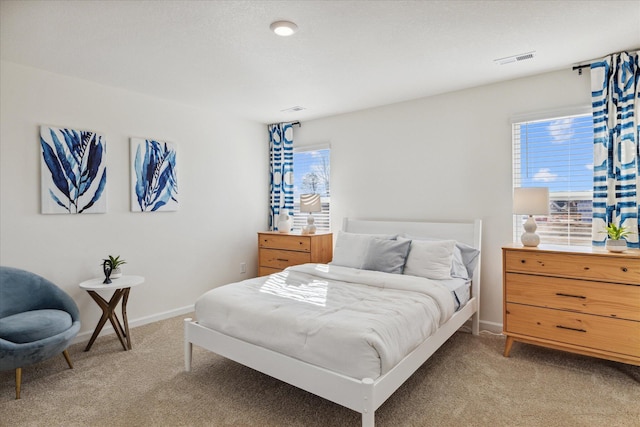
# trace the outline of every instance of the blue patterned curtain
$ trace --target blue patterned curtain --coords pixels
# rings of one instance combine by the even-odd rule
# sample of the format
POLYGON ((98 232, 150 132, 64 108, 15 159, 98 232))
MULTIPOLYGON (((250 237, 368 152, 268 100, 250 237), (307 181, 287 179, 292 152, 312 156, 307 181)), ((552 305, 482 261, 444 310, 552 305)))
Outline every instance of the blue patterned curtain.
POLYGON ((292 215, 294 206, 293 169, 293 126, 289 123, 279 123, 268 126, 269 135, 270 157, 270 204, 269 229, 273 231, 277 230, 277 219, 280 212, 285 211, 292 215))
POLYGON ((640 128, 639 114, 640 110, 638 52, 622 52, 605 58, 591 65, 592 104, 594 127, 594 177, 592 238, 594 246, 604 246, 607 235, 604 228, 610 223, 627 227, 632 234, 626 238, 629 247, 639 248, 639 227, 638 223, 639 211, 638 189, 640 189, 640 154, 639 150, 640 128))

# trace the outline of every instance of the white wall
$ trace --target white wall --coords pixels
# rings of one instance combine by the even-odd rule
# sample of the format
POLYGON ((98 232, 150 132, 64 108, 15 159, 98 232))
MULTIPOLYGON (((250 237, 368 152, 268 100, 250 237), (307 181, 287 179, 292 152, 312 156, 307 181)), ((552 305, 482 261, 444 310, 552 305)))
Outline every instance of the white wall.
MULTIPOLYGON (((9 63, 1 62, 0 77, 0 264, 29 269, 54 281, 71 294, 81 308, 84 336, 92 331, 100 311, 76 283, 100 273, 99 261, 108 254, 119 254, 128 260, 126 272, 146 276, 146 284, 132 291, 128 312, 131 320, 151 318, 189 306, 208 288, 257 274, 256 231, 267 229, 268 149, 264 125, 9 63), (40 170, 39 125, 51 125, 99 131, 106 135, 108 163, 108 213, 91 215, 40 215, 40 170), (133 136, 171 141, 178 145, 180 212, 143 214, 129 212, 129 138, 133 136), (247 275, 239 274, 239 262, 247 261, 247 275)), ((484 222, 481 315, 484 327, 495 329, 502 323, 501 245, 511 242, 511 118, 518 115, 590 105, 589 77, 567 70, 301 123, 294 131, 296 146, 331 143, 333 231, 339 230, 342 217, 418 220, 425 219, 456 220, 480 217, 484 222)))
POLYGON ((2 61, 0 72, 0 264, 30 270, 55 282, 72 296, 80 308, 82 325, 80 337, 88 338, 99 317, 99 308, 76 284, 101 273, 100 261, 109 254, 120 255, 128 261, 124 273, 144 275, 147 283, 132 290, 127 312, 133 324, 185 310, 205 291, 215 286, 257 275, 257 232, 266 229, 268 194, 268 136, 264 125, 77 79, 54 74, 2 61), (40 124, 98 131, 107 137, 107 214, 40 215, 40 124), (135 213, 130 211, 129 137, 143 137, 174 142, 177 146, 179 197, 179 212, 135 213), (240 262, 247 262, 247 274, 239 274, 240 262))
POLYGON ((590 105, 590 90, 588 73, 582 76, 570 69, 416 100, 302 123, 301 128, 295 128, 295 143, 298 147, 329 142, 331 146, 332 229, 339 231, 342 217, 414 220, 456 220, 481 218, 483 223, 481 319, 485 328, 500 329, 502 321, 502 295, 501 246, 512 241, 512 219, 511 118, 518 115, 590 105))

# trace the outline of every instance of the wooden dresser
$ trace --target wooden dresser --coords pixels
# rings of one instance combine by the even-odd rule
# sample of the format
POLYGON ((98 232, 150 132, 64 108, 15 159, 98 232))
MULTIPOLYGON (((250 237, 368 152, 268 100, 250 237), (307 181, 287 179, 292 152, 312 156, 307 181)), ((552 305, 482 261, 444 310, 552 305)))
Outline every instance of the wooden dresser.
POLYGON ((640 250, 630 250, 620 253, 607 252, 604 248, 551 246, 540 245, 536 248, 526 248, 519 245, 503 247, 504 333, 507 337, 503 355, 508 357, 514 340, 636 365, 640 365, 640 250))
POLYGON ((331 233, 321 233, 305 235, 297 234, 287 234, 276 232, 260 232, 258 236, 259 259, 258 274, 261 276, 281 271, 287 267, 300 264, 309 263, 327 263, 331 261, 333 256, 333 242, 331 233))

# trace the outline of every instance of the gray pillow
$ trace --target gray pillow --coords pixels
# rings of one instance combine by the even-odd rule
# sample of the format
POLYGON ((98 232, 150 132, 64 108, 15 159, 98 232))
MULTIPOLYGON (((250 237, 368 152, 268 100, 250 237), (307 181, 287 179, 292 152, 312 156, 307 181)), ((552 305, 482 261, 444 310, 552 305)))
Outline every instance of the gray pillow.
POLYGON ((362 268, 370 242, 374 239, 383 239, 388 240, 395 239, 398 235, 364 234, 339 231, 333 253, 333 258, 330 264, 355 268, 362 268))
POLYGON ((362 269, 398 274, 402 274, 403 270, 410 247, 411 240, 386 240, 375 238, 370 241, 363 264, 362 269))
POLYGON ((460 242, 456 242, 456 252, 454 252, 454 261, 457 256, 459 256, 466 270, 466 277, 462 271, 458 271, 451 276, 457 277, 468 278, 472 278, 476 267, 478 262, 478 257, 481 251, 473 247, 460 242))

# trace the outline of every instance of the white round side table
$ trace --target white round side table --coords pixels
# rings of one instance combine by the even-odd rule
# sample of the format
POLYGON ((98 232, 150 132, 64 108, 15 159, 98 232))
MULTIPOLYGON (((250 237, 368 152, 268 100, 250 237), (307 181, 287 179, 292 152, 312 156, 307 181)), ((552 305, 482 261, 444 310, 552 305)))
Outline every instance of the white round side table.
POLYGON ((87 291, 94 301, 99 305, 102 310, 102 315, 84 351, 89 351, 95 340, 101 331, 108 319, 115 331, 125 351, 132 349, 127 316, 126 309, 129 294, 131 287, 144 283, 144 277, 140 276, 124 275, 119 278, 113 279, 111 284, 103 284, 104 278, 95 278, 84 281, 78 286, 87 291), (115 309, 122 298, 122 315, 123 325, 119 322, 115 309), (98 294, 98 291, 115 291, 108 301, 98 294))

